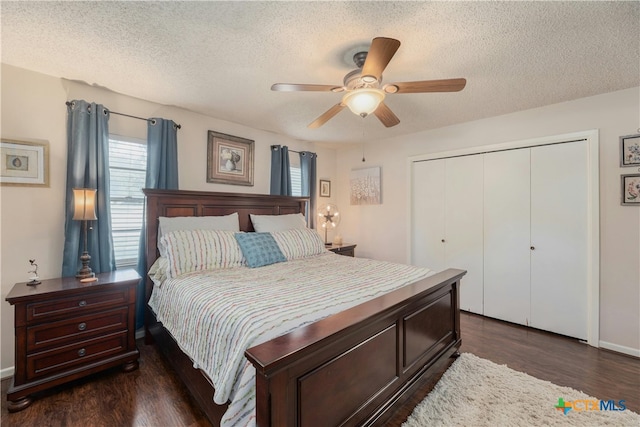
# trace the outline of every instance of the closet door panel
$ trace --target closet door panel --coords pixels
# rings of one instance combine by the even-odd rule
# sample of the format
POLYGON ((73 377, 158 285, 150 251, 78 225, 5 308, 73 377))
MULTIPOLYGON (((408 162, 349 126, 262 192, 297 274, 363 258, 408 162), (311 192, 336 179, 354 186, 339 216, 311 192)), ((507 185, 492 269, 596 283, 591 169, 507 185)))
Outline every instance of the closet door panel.
POLYGON ((531 253, 531 326, 582 339, 587 339, 587 295, 588 195, 587 191, 588 149, 586 141, 537 147, 531 148, 531 245, 536 248, 531 253))
POLYGON ((528 324, 530 312, 530 149, 520 149, 507 151, 488 153, 484 155, 484 315, 520 324, 528 324))
POLYGON ((412 182, 412 208, 411 217, 412 221, 411 252, 411 264, 426 267, 436 271, 440 271, 446 268, 444 244, 441 240, 445 238, 445 159, 432 160, 413 163, 412 182))
POLYGON ((483 314, 483 160, 482 155, 473 155, 446 159, 445 174, 445 234, 445 257, 447 267, 464 269, 468 273, 461 279, 460 296, 460 305, 461 309, 480 314, 483 314))

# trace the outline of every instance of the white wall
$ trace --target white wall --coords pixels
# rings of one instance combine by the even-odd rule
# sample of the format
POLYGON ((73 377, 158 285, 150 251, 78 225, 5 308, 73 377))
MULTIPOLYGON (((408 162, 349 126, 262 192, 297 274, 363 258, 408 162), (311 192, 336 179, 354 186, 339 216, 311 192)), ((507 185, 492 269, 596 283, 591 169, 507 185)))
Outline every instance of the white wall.
MULTIPOLYGON (((171 119, 183 126, 178 132, 179 183, 180 189, 268 194, 270 182, 270 145, 275 144, 287 145, 291 149, 317 152, 318 178, 333 180, 336 173, 336 155, 333 149, 205 116, 178 108, 165 106, 118 94, 99 88, 60 79, 2 64, 1 73, 1 134, 3 138, 39 140, 48 141, 50 146, 50 188, 0 187, 0 263, 1 297, 0 305, 1 327, 1 376, 9 375, 14 362, 13 308, 4 300, 14 284, 28 280, 29 259, 36 258, 41 278, 60 277, 64 236, 64 206, 66 171, 66 100, 81 99, 102 104, 111 110, 141 117, 159 117, 171 119), (206 150, 208 129, 255 140, 254 187, 206 183, 206 150)), ((111 114, 109 126, 111 133, 146 139, 146 122, 111 114)), ((329 199, 321 198, 317 203, 323 203, 329 199)))
MULTIPOLYGON (((378 142, 367 146, 367 162, 362 164, 361 148, 345 148, 338 152, 338 192, 336 201, 343 215, 340 228, 345 240, 358 244, 357 255, 398 262, 408 262, 408 184, 407 159, 411 156, 493 144, 517 141, 594 129, 599 129, 600 146, 600 346, 640 356, 640 207, 620 206, 620 174, 638 173, 639 168, 619 168, 619 136, 637 133, 640 123, 640 87, 624 90, 502 116, 490 118, 378 142), (349 206, 348 183, 350 170, 367 166, 382 166, 383 205, 349 206)), ((369 123, 373 128, 378 123, 369 123)))

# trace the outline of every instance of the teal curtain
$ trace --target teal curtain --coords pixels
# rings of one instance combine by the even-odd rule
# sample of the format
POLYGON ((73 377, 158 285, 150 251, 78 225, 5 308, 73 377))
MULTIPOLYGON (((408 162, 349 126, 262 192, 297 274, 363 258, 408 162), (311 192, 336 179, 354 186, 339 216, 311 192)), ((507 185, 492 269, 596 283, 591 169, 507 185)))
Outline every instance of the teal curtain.
POLYGON ((300 157, 301 175, 301 190, 302 196, 309 197, 309 206, 307 214, 308 223, 310 228, 315 228, 316 213, 316 194, 317 190, 316 181, 316 165, 317 155, 318 154, 306 151, 299 152, 300 157))
POLYGON ((98 219, 87 224, 92 228, 88 231, 88 251, 91 257, 90 266, 94 272, 99 273, 115 270, 116 266, 111 227, 111 219, 109 199, 109 158, 108 154, 109 134, 108 130, 109 112, 103 105, 87 102, 83 100, 75 100, 67 103, 68 116, 67 121, 67 169, 65 219, 65 240, 63 254, 62 277, 75 276, 81 265, 79 258, 83 251, 84 237, 82 230, 82 221, 72 220, 74 211, 73 188, 88 188, 97 189, 96 198, 96 215, 98 219))
MULTIPOLYGON (((147 136, 147 162, 145 188, 176 190, 179 188, 178 181, 177 124, 171 120, 159 118, 148 119, 147 136)), ((147 274, 146 255, 146 208, 143 212, 143 228, 140 238, 137 271, 143 279, 139 283, 137 291, 136 318, 136 329, 141 328, 144 324, 144 318, 146 302, 145 287, 147 274)))
POLYGON ((287 146, 273 145, 271 147, 271 171, 270 194, 275 195, 283 195, 290 196, 292 195, 289 154, 287 146))

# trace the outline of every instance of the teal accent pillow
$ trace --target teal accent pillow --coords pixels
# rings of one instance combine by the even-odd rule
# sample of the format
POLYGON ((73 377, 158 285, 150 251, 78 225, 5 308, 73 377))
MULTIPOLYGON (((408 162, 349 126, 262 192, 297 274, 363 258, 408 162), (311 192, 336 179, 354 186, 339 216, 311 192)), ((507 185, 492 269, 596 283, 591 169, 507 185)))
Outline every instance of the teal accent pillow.
POLYGON ((239 245, 249 267, 252 268, 259 267, 286 261, 286 259, 272 235, 269 233, 252 232, 254 233, 236 233, 235 237, 239 245))

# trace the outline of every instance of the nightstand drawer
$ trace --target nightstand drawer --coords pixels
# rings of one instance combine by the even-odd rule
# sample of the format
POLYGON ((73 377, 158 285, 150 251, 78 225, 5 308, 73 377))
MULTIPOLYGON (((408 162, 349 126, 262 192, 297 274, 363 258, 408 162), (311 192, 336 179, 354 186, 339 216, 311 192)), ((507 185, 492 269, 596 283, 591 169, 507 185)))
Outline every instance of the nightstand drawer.
POLYGON ((49 348, 66 344, 85 340, 97 334, 102 335, 114 332, 123 331, 127 331, 127 323, 129 310, 127 306, 110 310, 66 320, 42 324, 27 328, 27 351, 29 354, 35 351, 39 351, 49 348))
POLYGON ((86 365, 92 362, 96 362, 102 359, 122 353, 127 347, 127 331, 123 331, 105 336, 98 337, 75 344, 29 355, 27 357, 26 369, 27 379, 32 380, 36 378, 49 376, 59 372, 65 372, 77 365, 86 365))
POLYGON ((44 302, 32 303, 27 305, 27 322, 31 324, 35 321, 42 321, 67 315, 79 316, 86 312, 113 306, 121 306, 128 303, 129 295, 129 290, 124 288, 101 292, 93 292, 44 302))

